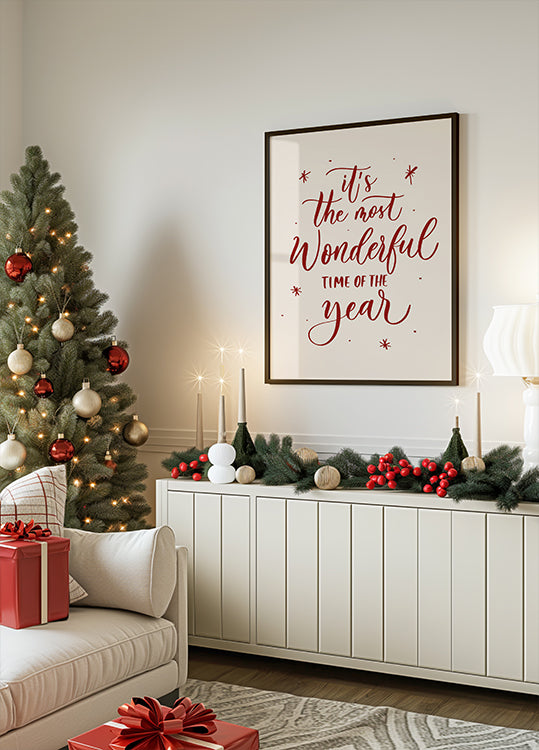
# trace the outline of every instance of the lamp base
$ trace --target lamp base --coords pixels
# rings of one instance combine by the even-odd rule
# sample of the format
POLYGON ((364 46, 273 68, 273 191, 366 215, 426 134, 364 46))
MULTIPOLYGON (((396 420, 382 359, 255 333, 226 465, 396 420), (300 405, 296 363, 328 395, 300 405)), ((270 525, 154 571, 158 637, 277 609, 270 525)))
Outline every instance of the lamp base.
POLYGON ((539 465, 539 378, 524 378, 525 385, 527 386, 522 397, 525 405, 524 428, 524 436, 525 446, 523 451, 524 465, 524 472, 539 465))

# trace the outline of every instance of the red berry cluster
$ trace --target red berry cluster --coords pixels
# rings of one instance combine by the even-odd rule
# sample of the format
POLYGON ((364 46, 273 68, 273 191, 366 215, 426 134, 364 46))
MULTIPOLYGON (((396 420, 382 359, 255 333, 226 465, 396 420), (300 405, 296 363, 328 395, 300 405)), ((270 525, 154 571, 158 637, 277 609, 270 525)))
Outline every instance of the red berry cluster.
MULTIPOLYGON (((398 476, 406 477, 411 474, 416 477, 422 477, 423 471, 421 467, 413 467, 406 458, 394 463, 394 454, 388 453, 380 457, 378 465, 370 464, 366 468, 371 477, 366 483, 367 489, 373 489, 377 486, 386 486, 390 489, 396 489, 398 476)), ((438 468, 437 463, 426 457, 421 463, 422 468, 431 473, 428 483, 423 486, 423 491, 429 493, 435 490, 439 497, 445 497, 451 480, 459 474, 451 462, 446 462, 441 473, 437 474, 438 468)))
POLYGON ((430 493, 435 490, 438 497, 445 497, 451 480, 457 477, 458 473, 451 462, 446 462, 443 467, 443 471, 438 474, 438 467, 435 462, 427 458, 424 458, 421 465, 431 473, 431 476, 428 483, 423 486, 424 493, 430 493))
POLYGON ((199 481, 202 479, 202 475, 199 470, 199 463, 205 463, 209 460, 207 454, 201 454, 198 460, 192 460, 188 465, 186 462, 182 462, 176 467, 172 467, 171 474, 172 478, 177 479, 180 475, 189 476, 195 481, 199 481))
POLYGON ((371 475, 371 479, 366 483, 367 489, 372 489, 376 486, 383 486, 387 484, 388 488, 393 489, 397 488, 396 477, 401 476, 405 477, 412 473, 418 477, 421 473, 421 469, 415 468, 405 459, 399 460, 397 464, 394 464, 394 456, 390 452, 380 457, 378 465, 370 464, 367 466, 367 470, 371 475))

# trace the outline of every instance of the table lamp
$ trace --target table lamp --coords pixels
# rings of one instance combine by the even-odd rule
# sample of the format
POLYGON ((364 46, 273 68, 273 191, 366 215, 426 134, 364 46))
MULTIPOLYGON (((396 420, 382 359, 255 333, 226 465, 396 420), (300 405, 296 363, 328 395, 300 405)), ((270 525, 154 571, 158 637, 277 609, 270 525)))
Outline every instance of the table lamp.
POLYGON ((524 471, 539 465, 539 300, 535 303, 495 306, 493 317, 484 337, 483 348, 494 370, 494 375, 519 376, 523 378, 526 386, 523 396, 525 406, 524 429, 524 471))

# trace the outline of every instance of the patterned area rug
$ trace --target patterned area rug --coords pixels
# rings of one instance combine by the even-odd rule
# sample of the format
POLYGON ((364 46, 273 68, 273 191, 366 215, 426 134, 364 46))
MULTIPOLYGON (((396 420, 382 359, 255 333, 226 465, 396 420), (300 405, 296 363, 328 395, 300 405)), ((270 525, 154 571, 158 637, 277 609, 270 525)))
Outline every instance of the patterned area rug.
POLYGON ((214 682, 189 680, 182 693, 212 708, 222 720, 259 729, 261 750, 290 750, 295 747, 301 750, 539 750, 539 732, 504 728, 408 712, 388 707, 377 707, 297 696, 214 682))

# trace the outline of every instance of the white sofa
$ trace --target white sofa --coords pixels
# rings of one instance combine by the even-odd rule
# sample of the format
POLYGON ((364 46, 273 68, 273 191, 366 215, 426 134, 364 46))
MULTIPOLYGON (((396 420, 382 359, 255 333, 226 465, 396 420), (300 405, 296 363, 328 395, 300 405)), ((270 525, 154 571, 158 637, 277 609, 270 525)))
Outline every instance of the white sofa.
POLYGON ((17 630, 0 626, 0 750, 57 750, 66 746, 67 740, 117 716, 116 708, 134 696, 148 695, 160 698, 177 690, 187 679, 187 549, 175 546, 171 530, 167 529, 164 548, 154 544, 157 532, 163 538, 162 528, 109 535, 64 529, 65 535, 71 538, 70 570, 90 595, 77 606, 71 606, 68 620, 17 630), (154 609, 165 610, 156 617, 154 609))

